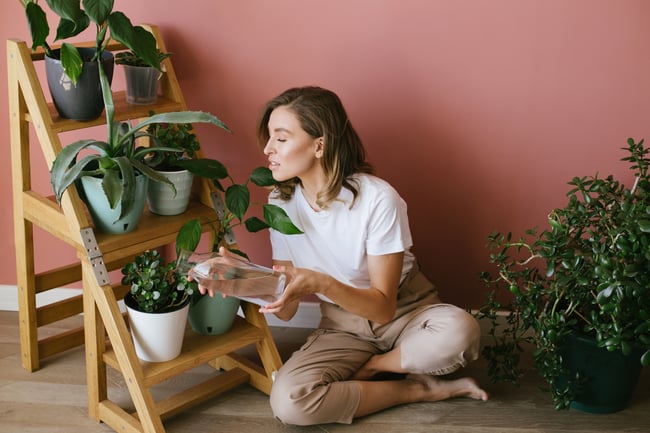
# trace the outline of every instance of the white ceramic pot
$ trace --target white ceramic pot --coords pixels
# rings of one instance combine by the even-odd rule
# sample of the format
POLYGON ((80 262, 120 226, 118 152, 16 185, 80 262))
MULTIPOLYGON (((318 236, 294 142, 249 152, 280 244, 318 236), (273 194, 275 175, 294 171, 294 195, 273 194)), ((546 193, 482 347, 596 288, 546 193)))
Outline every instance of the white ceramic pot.
POLYGON ((171 360, 177 357, 181 353, 183 339, 186 327, 189 308, 189 303, 178 310, 162 313, 144 313, 132 308, 125 299, 129 321, 130 329, 137 355, 141 360, 151 362, 162 362, 171 360))
POLYGON ((175 185, 176 193, 166 184, 158 182, 150 181, 148 187, 147 202, 149 210, 153 213, 160 215, 179 215, 186 211, 191 195, 193 179, 192 173, 186 170, 180 171, 158 171, 159 174, 165 177, 175 185))

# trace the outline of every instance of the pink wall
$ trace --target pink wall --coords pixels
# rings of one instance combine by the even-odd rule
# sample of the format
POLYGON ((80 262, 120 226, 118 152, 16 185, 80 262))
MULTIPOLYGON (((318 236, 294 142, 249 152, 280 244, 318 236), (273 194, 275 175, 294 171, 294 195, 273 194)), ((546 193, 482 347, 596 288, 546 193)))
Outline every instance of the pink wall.
MULTIPOLYGON (((116 9, 125 11, 136 23, 151 22, 161 26, 189 107, 213 112, 229 124, 235 134, 226 135, 215 129, 199 129, 207 154, 228 164, 239 181, 252 167, 265 163, 254 142, 255 119, 263 102, 290 86, 315 84, 331 88, 341 96, 379 174, 394 184, 408 202, 415 247, 424 271, 439 285, 445 299, 466 307, 478 305, 485 290, 476 275, 487 266, 486 236, 494 229, 517 231, 543 223, 550 208, 563 204, 567 180, 576 175, 620 173, 627 176, 620 149, 628 137, 647 137, 650 108, 649 2, 642 0, 335 0, 325 3, 299 0, 129 1, 116 0, 116 9)), ((9 159, 0 160, 0 194, 7 204, 0 209, 0 246, 7 256, 0 264, 0 284, 15 284, 9 159)), ((19 1, 4 5, 0 25, 1 38, 29 38, 19 1)), ((239 234, 240 245, 256 260, 268 264, 270 253, 266 236, 239 234)), ((42 234, 38 267, 62 264, 65 248, 42 234)), ((7 104, 0 104, 1 143, 8 156, 7 104)), ((49 187, 45 167, 36 182, 42 188, 49 187)), ((6 86, 1 85, 0 100, 6 101, 6 86)), ((6 82, 6 70, 0 69, 0 82, 6 82)))

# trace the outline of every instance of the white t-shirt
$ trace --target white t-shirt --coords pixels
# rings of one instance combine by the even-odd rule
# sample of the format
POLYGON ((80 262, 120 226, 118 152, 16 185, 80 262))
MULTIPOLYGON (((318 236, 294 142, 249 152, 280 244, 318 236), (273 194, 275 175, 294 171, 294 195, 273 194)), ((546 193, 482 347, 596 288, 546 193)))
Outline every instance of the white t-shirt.
MULTIPOLYGON (((404 263, 402 271, 402 281, 412 267, 415 259, 410 250, 412 240, 408 222, 406 203, 389 183, 375 176, 364 174, 357 174, 352 177, 357 180, 358 197, 354 205, 350 210, 350 204, 354 195, 348 189, 342 188, 337 200, 333 201, 328 209, 317 212, 311 208, 298 185, 292 198, 288 201, 270 198, 269 202, 283 208, 296 226, 305 233, 296 235, 284 235, 274 230, 270 230, 270 235, 274 260, 291 261, 295 267, 305 268, 325 273, 345 284, 358 288, 368 288, 370 284, 367 259, 367 255, 382 255, 404 251, 404 263)), ((321 299, 332 302, 324 296, 318 294, 321 299)))

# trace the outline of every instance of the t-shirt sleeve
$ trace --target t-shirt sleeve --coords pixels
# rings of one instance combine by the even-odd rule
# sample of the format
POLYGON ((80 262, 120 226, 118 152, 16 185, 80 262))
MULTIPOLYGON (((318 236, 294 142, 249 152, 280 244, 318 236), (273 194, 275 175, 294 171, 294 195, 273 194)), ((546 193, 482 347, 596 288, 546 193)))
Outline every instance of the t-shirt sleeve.
POLYGON ((368 235, 366 243, 366 249, 369 255, 380 255, 394 253, 408 250, 412 245, 412 240, 409 226, 406 203, 391 186, 381 191, 370 208, 369 217, 368 235))
POLYGON ((271 245, 272 247, 272 259, 275 261, 291 261, 291 256, 284 235, 277 231, 273 229, 269 229, 271 245))

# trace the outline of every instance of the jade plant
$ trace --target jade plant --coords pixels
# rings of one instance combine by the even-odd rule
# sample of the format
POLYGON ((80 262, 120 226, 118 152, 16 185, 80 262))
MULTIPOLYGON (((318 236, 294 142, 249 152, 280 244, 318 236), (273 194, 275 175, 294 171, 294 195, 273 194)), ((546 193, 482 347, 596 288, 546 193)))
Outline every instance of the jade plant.
POLYGON ((167 263, 157 250, 148 250, 134 258, 132 262, 127 263, 121 270, 123 277, 120 283, 130 287, 130 295, 139 311, 150 313, 161 313, 175 310, 187 304, 196 288, 196 282, 187 282, 187 276, 176 272, 176 264, 172 261, 167 263))
POLYGON ((568 408, 583 378, 567 370, 562 361, 561 344, 570 332, 592 337, 600 347, 637 356, 642 365, 650 365, 650 189, 648 148, 630 138, 625 149, 628 155, 621 159, 628 163, 634 175, 634 183, 628 188, 613 176, 574 177, 570 182, 567 204, 550 212, 545 230, 529 229, 522 237, 495 232, 488 237, 490 258, 495 270, 482 272, 482 280, 491 288, 486 303, 477 311, 477 317, 491 322, 491 342, 485 345, 482 354, 488 361, 488 372, 493 381, 503 380, 517 382, 522 373, 520 358, 526 344, 532 344, 535 368, 550 385, 556 408, 568 408), (504 324, 497 317, 502 310, 508 312, 504 324))
POLYGON ((157 170, 164 171, 176 171, 186 169, 187 165, 196 164, 188 161, 196 158, 201 146, 192 124, 164 124, 158 123, 149 126, 147 130, 152 143, 152 148, 164 148, 173 149, 173 151, 161 151, 150 154, 146 159, 147 165, 157 170))

